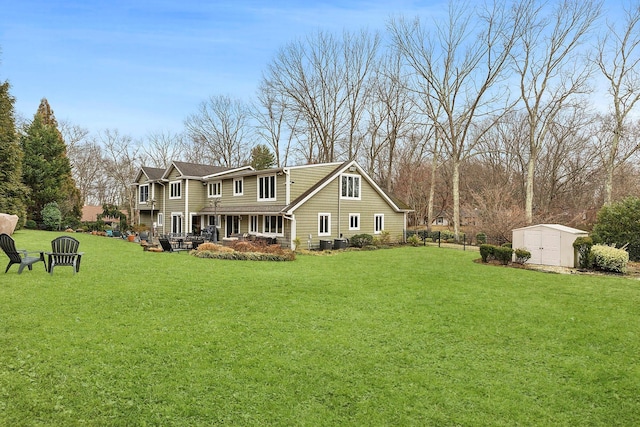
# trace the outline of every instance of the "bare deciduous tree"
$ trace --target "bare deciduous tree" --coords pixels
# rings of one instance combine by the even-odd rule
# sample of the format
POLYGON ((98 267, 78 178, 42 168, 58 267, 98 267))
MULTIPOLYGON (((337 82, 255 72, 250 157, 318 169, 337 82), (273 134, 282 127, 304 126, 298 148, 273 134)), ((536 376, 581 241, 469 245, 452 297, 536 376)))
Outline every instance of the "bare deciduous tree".
POLYGON ((528 158, 525 208, 527 223, 533 223, 534 184, 535 170, 538 157, 550 126, 565 107, 574 99, 575 95, 586 93, 590 89, 588 85, 591 72, 579 48, 600 13, 600 3, 590 0, 563 0, 553 5, 550 13, 546 8, 547 4, 538 0, 524 0, 521 12, 524 23, 515 57, 514 68, 518 76, 521 101, 525 109, 528 123, 528 158))
POLYGON ((174 133, 166 131, 159 131, 148 134, 142 147, 142 154, 144 158, 143 163, 147 166, 165 168, 174 160, 186 160, 184 156, 191 151, 185 141, 184 135, 180 133, 174 133))
POLYGON ((249 122, 250 116, 249 109, 239 100, 223 95, 209 97, 207 101, 201 103, 196 113, 190 115, 185 121, 185 128, 195 147, 199 146, 201 155, 199 162, 231 167, 238 166, 248 163, 250 149, 252 145, 251 127, 249 122))
POLYGON ((127 209, 129 220, 130 222, 134 221, 135 209, 135 188, 132 184, 140 167, 140 148, 139 144, 134 142, 130 136, 120 134, 117 129, 112 130, 108 129, 99 133, 98 137, 103 149, 103 160, 106 174, 110 179, 115 188, 113 190, 118 196, 116 204, 127 209))
POLYGON ((295 128, 291 128, 302 145, 299 149, 308 162, 327 162, 356 157, 363 110, 369 91, 369 80, 375 63, 380 38, 363 31, 357 34, 344 32, 342 38, 328 33, 320 32, 303 40, 290 43, 280 50, 273 61, 269 64, 262 84, 279 95, 296 120, 295 128))
POLYGON ((461 162, 473 153, 478 139, 487 128, 483 130, 477 129, 474 138, 470 138, 470 133, 478 118, 499 117, 498 109, 504 111, 505 107, 496 103, 500 98, 504 99, 506 94, 499 91, 498 85, 509 63, 516 36, 520 32, 521 18, 518 10, 507 10, 504 5, 494 4, 491 9, 475 10, 465 3, 450 2, 447 19, 434 23, 435 31, 417 19, 410 23, 403 19, 392 20, 389 26, 395 46, 402 54, 414 73, 414 88, 425 107, 425 114, 436 124, 452 165, 453 216, 454 233, 458 236, 460 220, 460 204, 459 175, 461 162))
POLYGON ((607 31, 599 41, 596 63, 609 85, 608 91, 611 98, 611 107, 612 125, 604 147, 606 153, 605 164, 606 177, 605 182, 605 204, 610 204, 612 200, 614 175, 617 165, 624 163, 628 158, 640 148, 640 143, 635 143, 632 148, 628 147, 623 154, 620 150, 621 140, 627 139, 626 127, 628 116, 640 98, 640 72, 637 68, 640 64, 640 35, 638 31, 640 27, 640 6, 636 3, 623 8, 625 18, 621 26, 619 22, 608 22, 607 31))

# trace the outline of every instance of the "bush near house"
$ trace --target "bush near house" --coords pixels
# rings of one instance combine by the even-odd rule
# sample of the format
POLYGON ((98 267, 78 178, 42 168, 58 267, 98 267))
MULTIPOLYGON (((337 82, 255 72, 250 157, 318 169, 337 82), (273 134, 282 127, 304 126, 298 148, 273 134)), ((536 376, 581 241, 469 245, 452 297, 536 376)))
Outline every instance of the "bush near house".
POLYGON ((625 250, 603 245, 593 245, 591 248, 591 254, 593 261, 593 267, 599 270, 620 273, 625 273, 627 270, 627 266, 629 259, 629 253, 625 250))
POLYGON ((350 241, 350 245, 354 247, 361 248, 368 246, 373 245, 374 240, 372 235, 368 234, 359 234, 351 237, 350 241))
POLYGON ((235 260, 272 261, 294 261, 296 256, 294 251, 284 249, 278 245, 273 245, 261 244, 248 241, 237 241, 228 247, 208 242, 202 244, 198 246, 197 250, 192 251, 191 254, 200 258, 207 258, 235 260))

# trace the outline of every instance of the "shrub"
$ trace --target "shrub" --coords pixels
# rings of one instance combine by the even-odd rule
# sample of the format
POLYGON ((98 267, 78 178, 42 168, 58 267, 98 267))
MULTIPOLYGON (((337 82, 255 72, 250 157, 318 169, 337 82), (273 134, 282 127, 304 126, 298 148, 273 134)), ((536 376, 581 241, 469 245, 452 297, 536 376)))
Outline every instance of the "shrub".
POLYGON ((45 205, 41 212, 42 218, 44 224, 48 230, 55 230, 59 229, 62 219, 61 212, 56 202, 50 202, 45 205))
POLYGON ((629 254, 626 250, 604 245, 593 245, 591 248, 591 256, 592 254, 594 268, 604 271, 607 271, 619 273, 625 273, 629 259, 629 254))
POLYGON ((503 265, 507 265, 512 260, 513 250, 511 247, 503 246, 499 247, 495 247, 493 251, 493 253, 496 259, 502 263, 503 265))
POLYGON ((487 244, 482 244, 484 245, 480 245, 479 249, 482 260, 482 262, 486 263, 492 259, 494 258, 494 249, 497 248, 493 245, 487 244))
POLYGON ((521 264, 523 264, 527 262, 531 257, 531 253, 527 250, 523 248, 517 248, 515 251, 515 262, 521 264))
POLYGON ((33 230, 37 229, 37 223, 33 220, 27 220, 25 226, 25 228, 29 229, 33 229, 33 230))
POLYGON ((379 245, 385 246, 390 244, 391 240, 390 232, 383 230, 380 234, 378 238, 379 245))
POLYGON ((630 259, 634 261, 640 261, 640 198, 631 197, 621 201, 604 207, 598 212, 596 224, 594 224, 592 236, 594 242, 601 243, 618 247, 627 246, 630 259))
POLYGON ((441 241, 445 241, 446 242, 452 239, 456 240, 455 239, 455 235, 453 232, 446 230, 444 230, 440 232, 440 237, 441 241))
POLYGON ((574 241, 573 245, 574 249, 578 252, 579 260, 579 266, 582 268, 592 268, 593 262, 591 255, 591 249, 593 245, 593 241, 592 238, 587 236, 588 237, 579 237, 574 241))
POLYGON ((351 237, 350 242, 351 246, 359 248, 364 248, 362 247, 373 245, 373 236, 369 234, 359 234, 351 237))
POLYGON ((482 244, 486 244, 487 242, 487 235, 484 233, 480 233, 476 234, 476 240, 477 244, 481 245, 482 244))
POLYGON ((420 239, 417 234, 412 234, 411 236, 407 238, 407 243, 415 247, 420 245, 420 239))
POLYGON ((512 243, 510 242, 506 242, 502 244, 501 247, 512 248, 512 243))

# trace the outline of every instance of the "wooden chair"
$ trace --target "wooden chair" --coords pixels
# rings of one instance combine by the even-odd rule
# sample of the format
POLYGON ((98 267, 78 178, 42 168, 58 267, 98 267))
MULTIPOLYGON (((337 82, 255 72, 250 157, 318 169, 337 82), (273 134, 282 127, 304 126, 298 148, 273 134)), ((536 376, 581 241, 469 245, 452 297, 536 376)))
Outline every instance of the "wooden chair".
POLYGON ((79 242, 77 239, 69 236, 59 236, 51 242, 52 252, 47 252, 48 258, 48 269, 50 274, 53 275, 53 270, 55 266, 72 266, 74 275, 79 271, 81 259, 83 252, 78 252, 79 242))
MULTIPOLYGON (((0 236, 0 246, 9 258, 9 263, 5 271, 5 275, 13 264, 19 264, 18 274, 22 273, 24 267, 28 267, 29 270, 32 270, 32 266, 34 263, 42 261, 44 264, 44 256, 43 252, 28 252, 25 250, 16 249, 14 240, 8 234, 2 233, 0 236), (29 256, 29 253, 38 253, 40 256, 29 256)), ((45 272, 46 270, 46 263, 45 265, 45 272)))

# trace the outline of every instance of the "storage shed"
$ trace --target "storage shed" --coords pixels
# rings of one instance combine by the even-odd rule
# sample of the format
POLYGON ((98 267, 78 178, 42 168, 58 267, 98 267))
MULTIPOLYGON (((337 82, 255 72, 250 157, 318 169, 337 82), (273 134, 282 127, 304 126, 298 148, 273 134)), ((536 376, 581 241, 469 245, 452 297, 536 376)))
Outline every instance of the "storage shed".
POLYGON ((587 237, 589 232, 557 224, 539 224, 513 230, 512 245, 513 249, 523 248, 527 250, 531 253, 531 257, 527 263, 535 264, 568 267, 572 268, 577 266, 578 258, 575 250, 573 246, 574 241, 579 237, 587 237))

